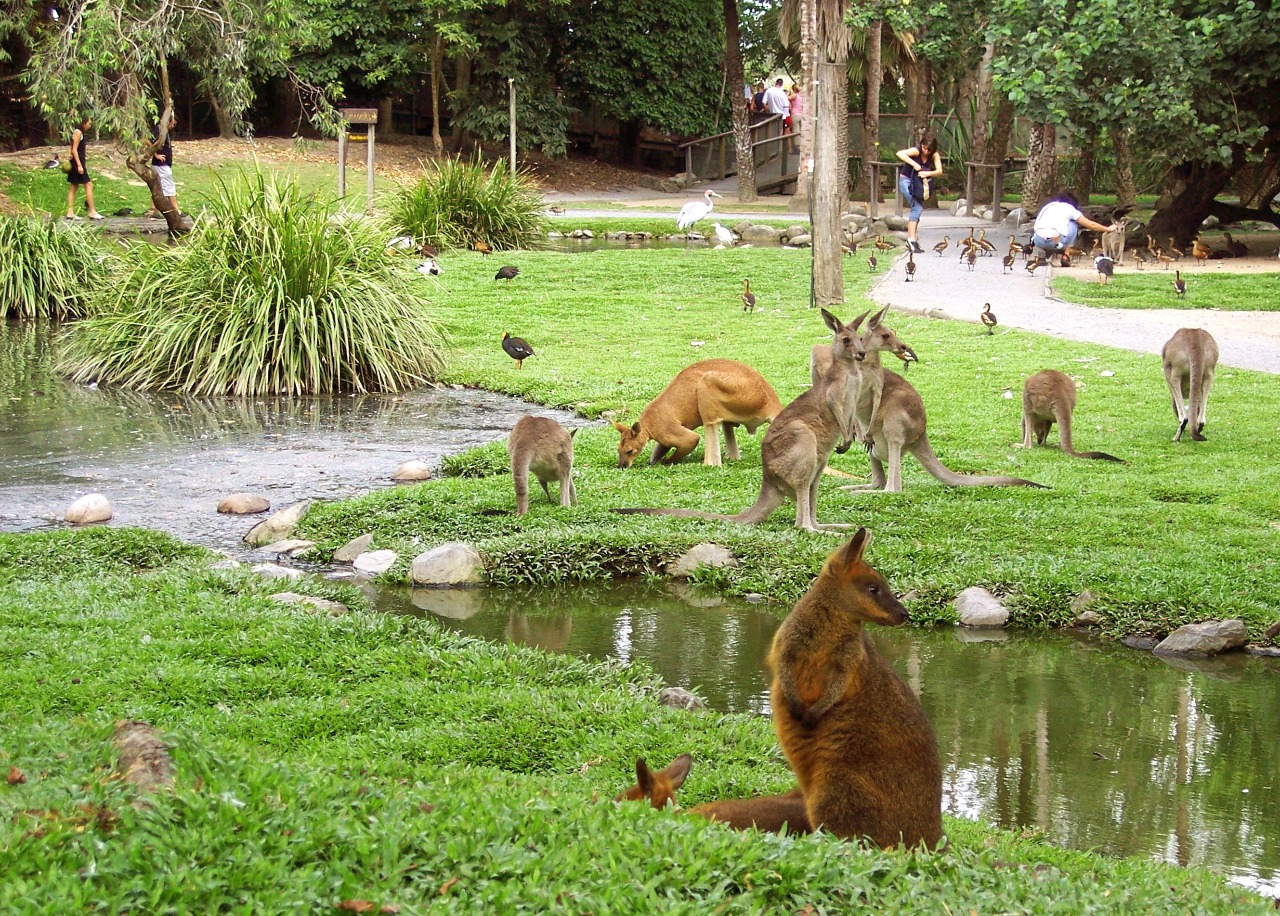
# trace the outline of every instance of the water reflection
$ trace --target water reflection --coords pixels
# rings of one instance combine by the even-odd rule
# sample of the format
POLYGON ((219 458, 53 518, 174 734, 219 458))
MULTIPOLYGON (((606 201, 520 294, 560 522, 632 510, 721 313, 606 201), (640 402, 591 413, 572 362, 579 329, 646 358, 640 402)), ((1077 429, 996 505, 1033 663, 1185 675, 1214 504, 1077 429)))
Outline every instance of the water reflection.
MULTIPOLYGON (((1194 665, 1166 663, 1150 655, 1084 637, 1031 637, 948 629, 920 632, 876 629, 880 650, 919 694, 937 733, 943 757, 947 812, 1014 829, 1037 828, 1056 844, 1118 855, 1145 855, 1186 866, 1202 864, 1267 893, 1280 894, 1280 671, 1280 665, 1236 655, 1194 665)), ((626 584, 611 588, 481 591, 449 593, 387 592, 377 598, 383 611, 434 614, 441 603, 450 609, 437 619, 450 629, 492 641, 520 643, 597 658, 642 659, 669 684, 694 689, 716 709, 768 715, 766 652, 784 609, 707 596, 682 588, 626 584)))

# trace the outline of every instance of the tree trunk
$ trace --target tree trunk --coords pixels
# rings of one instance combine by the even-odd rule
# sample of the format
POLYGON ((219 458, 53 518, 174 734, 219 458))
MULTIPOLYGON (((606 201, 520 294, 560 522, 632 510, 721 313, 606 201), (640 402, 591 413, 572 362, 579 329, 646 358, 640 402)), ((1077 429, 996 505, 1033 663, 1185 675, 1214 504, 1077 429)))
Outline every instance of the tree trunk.
POLYGON ((849 133, 848 86, 847 69, 837 81, 836 94, 836 109, 833 115, 836 134, 837 150, 837 186, 840 190, 839 210, 841 214, 847 211, 851 193, 850 188, 849 157, 850 147, 849 133))
MULTIPOLYGON (((907 119, 907 139, 912 146, 929 130, 929 116, 931 108, 930 87, 930 69, 928 63, 918 57, 910 56, 902 63, 907 119)), ((916 36, 918 40, 924 37, 922 33, 916 36)))
POLYGON ((1216 164, 1189 163, 1176 166, 1171 177, 1178 188, 1167 205, 1157 210, 1147 228, 1147 232, 1162 243, 1173 237, 1178 247, 1185 250, 1197 234, 1217 195, 1225 189, 1238 167, 1216 164))
MULTIPOLYGON (((992 163, 990 156, 991 105, 993 91, 991 73, 991 66, 995 51, 994 41, 986 45, 983 57, 978 67, 976 85, 976 100, 971 147, 968 153, 969 162, 992 163)), ((977 169, 975 193, 985 198, 992 190, 992 173, 986 169, 977 169)), ((962 150, 953 151, 953 155, 964 155, 962 150)))
POLYGON ((737 0, 722 0, 725 25, 725 69, 732 114, 732 129, 734 138, 737 174, 738 198, 741 203, 756 202, 757 193, 750 115, 743 92, 745 85, 740 40, 737 0))
POLYGON ((990 138, 985 151, 989 163, 1001 163, 1007 157, 1015 119, 1015 109, 1012 103, 1005 97, 1001 95, 998 102, 996 114, 990 138))
POLYGON ((226 140, 235 139, 234 125, 230 116, 214 94, 210 93, 208 98, 216 120, 220 138, 226 140))
POLYGON ((1036 213, 1044 202, 1052 193, 1056 182, 1055 129, 1053 122, 1032 124, 1028 146, 1028 162, 1023 185, 1022 207, 1027 214, 1036 213))
POLYGON ((1112 142, 1115 159, 1115 185, 1114 189, 1117 207, 1136 207, 1136 188, 1133 175, 1131 154, 1129 146, 1127 129, 1118 125, 1112 132, 1112 142))
POLYGON ((170 234, 175 235, 184 232, 186 228, 180 213, 162 191, 159 177, 151 167, 150 162, 153 155, 164 143, 168 135, 170 121, 174 110, 173 101, 169 94, 169 84, 167 67, 162 60, 161 73, 161 89, 164 102, 158 123, 157 136, 144 146, 139 155, 126 157, 126 166, 147 185, 152 201, 152 206, 164 216, 170 234))
POLYGON ((1081 206, 1089 204, 1093 186, 1093 176, 1098 138, 1097 129, 1093 128, 1086 132, 1084 145, 1080 152, 1074 184, 1074 193, 1081 206))
MULTIPOLYGON (((454 92, 460 94, 464 92, 469 88, 471 80, 472 62, 465 54, 461 54, 456 60, 455 69, 454 92)), ((456 153, 461 150, 467 139, 459 118, 454 117, 450 141, 450 149, 456 153)), ((451 104, 451 111, 455 111, 455 106, 451 104)))
POLYGON ((805 167, 814 157, 816 70, 815 48, 817 0, 800 0, 800 50, 802 66, 802 93, 807 109, 801 120, 798 168, 799 175, 792 205, 793 209, 807 209, 810 189, 809 174, 805 167))
POLYGON ((443 154, 443 141, 440 129, 440 79, 442 74, 443 56, 443 41, 438 32, 435 36, 430 55, 430 90, 432 121, 432 142, 438 160, 443 154))
POLYGON ((812 239, 813 287, 811 304, 825 307, 843 303, 843 271, 841 223, 842 203, 847 193, 847 178, 841 188, 841 175, 844 171, 838 163, 840 144, 838 133, 846 118, 839 116, 842 104, 847 109, 847 101, 841 102, 840 85, 847 85, 847 65, 850 43, 848 29, 844 23, 845 7, 843 0, 817 0, 820 4, 817 14, 816 46, 818 54, 817 87, 813 95, 815 130, 812 239))
POLYGON ((871 162, 878 159, 880 89, 882 80, 882 57, 881 52, 882 22, 876 21, 867 28, 867 59, 865 65, 865 87, 863 121, 863 174, 860 182, 868 189, 868 199, 879 200, 880 188, 871 186, 871 162))
POLYGON ((377 137, 387 137, 396 135, 397 131, 394 124, 393 109, 393 99, 388 95, 379 100, 377 105, 378 111, 377 137))

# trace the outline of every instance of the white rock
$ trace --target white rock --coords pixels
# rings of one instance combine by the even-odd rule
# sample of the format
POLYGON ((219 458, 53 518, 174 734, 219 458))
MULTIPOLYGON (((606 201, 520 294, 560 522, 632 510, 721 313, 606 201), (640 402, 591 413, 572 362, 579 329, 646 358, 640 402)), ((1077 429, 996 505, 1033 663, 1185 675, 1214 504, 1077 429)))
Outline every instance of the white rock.
POLYGON ((256 494, 242 493, 238 493, 227 496, 220 501, 217 507, 217 511, 222 514, 233 514, 237 515, 254 514, 266 511, 270 508, 270 502, 266 498, 256 494))
POLYGON ((349 608, 340 602, 289 592, 281 592, 273 595, 272 600, 282 603, 303 605, 326 613, 332 616, 342 616, 349 612, 349 608))
POLYGON ((713 543, 702 543, 693 547, 666 567, 667 574, 676 578, 689 578, 700 565, 714 568, 739 566, 739 561, 729 550, 713 543))
POLYGON ((417 460, 411 460, 400 465, 392 476, 392 480, 398 482, 410 482, 421 481, 430 479, 432 475, 430 467, 424 462, 417 460))
POLYGON ((75 500, 66 511, 64 520, 71 524, 81 525, 104 521, 111 519, 113 514, 111 505, 106 497, 101 494, 94 493, 83 496, 75 500))
POLYGON ((276 564, 264 563, 252 566, 252 572, 256 573, 266 578, 277 579, 297 579, 304 576, 303 571, 297 569, 282 567, 276 564))
POLYGON ((352 563, 359 556, 367 550, 373 540, 373 533, 366 533, 354 539, 334 552, 332 560, 339 563, 352 563))
POLYGON ((691 710, 701 710, 706 708, 706 702, 686 689, 678 687, 663 688, 659 695, 659 702, 663 705, 678 709, 691 710))
POLYGON ((953 606, 959 616, 961 625, 971 627, 1003 627, 1008 620, 1009 611, 1000 601, 985 588, 975 586, 966 589, 959 594, 953 602, 953 606))
POLYGON ((253 527, 243 539, 245 543, 258 546, 272 543, 286 538, 300 519, 304 516, 311 506, 311 500, 305 500, 275 513, 253 527))
POLYGON ((413 560, 410 575, 410 584, 417 586, 452 586, 480 584, 483 580, 483 561, 479 553, 471 545, 461 542, 447 542, 421 554, 413 560))
POLYGON ((369 576, 381 574, 393 566, 398 558, 397 552, 391 550, 379 550, 360 554, 354 561, 353 566, 357 571, 369 576))

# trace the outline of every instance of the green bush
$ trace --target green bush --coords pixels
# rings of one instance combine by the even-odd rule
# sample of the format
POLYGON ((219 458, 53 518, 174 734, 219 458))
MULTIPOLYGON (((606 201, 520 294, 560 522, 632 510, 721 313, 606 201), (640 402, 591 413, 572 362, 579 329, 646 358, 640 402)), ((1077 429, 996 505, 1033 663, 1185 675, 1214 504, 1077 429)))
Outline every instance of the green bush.
POLYGON ((139 388, 171 388, 204 395, 304 394, 401 389, 421 384, 441 368, 445 338, 430 314, 424 294, 428 285, 407 260, 387 252, 381 230, 365 220, 332 220, 329 207, 299 192, 294 183, 255 173, 219 186, 185 245, 169 248, 135 246, 123 255, 118 280, 102 290, 95 318, 72 327, 59 358, 59 369, 77 381, 95 380, 139 388))
POLYGON ((6 253, 0 260, 0 306, 4 316, 25 319, 44 318, 67 319, 83 315, 93 266, 100 252, 90 231, 81 226, 58 223, 26 216, 0 216, 0 249, 6 253))
POLYGON ((406 234, 441 248, 470 248, 477 242, 484 242, 494 250, 528 247, 544 224, 544 204, 529 173, 511 170, 505 160, 499 159, 490 167, 477 158, 467 162, 458 157, 430 164, 420 182, 393 197, 389 210, 393 231, 406 234))

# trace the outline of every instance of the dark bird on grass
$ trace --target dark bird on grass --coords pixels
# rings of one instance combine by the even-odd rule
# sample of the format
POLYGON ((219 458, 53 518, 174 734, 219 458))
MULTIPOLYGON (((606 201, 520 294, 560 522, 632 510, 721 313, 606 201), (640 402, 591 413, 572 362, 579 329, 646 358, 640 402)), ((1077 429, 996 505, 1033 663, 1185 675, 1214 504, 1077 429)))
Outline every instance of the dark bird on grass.
POLYGON ((522 368, 523 359, 536 355, 529 344, 521 338, 512 336, 504 332, 502 338, 502 348, 511 357, 516 360, 518 369, 522 368))
POLYGON ((976 245, 968 249, 965 255, 965 259, 969 270, 973 271, 978 255, 978 249, 976 245))
POLYGON ((914 260, 914 250, 908 245, 908 261, 905 267, 905 281, 910 282, 913 280, 917 269, 914 260))
POLYGON ((56 153, 52 158, 44 164, 43 168, 48 169, 55 169, 60 167, 60 161, 59 157, 56 153))
POLYGON ((133 208, 125 206, 114 211, 113 216, 120 217, 125 217, 134 216, 133 208))
POLYGON ((517 266, 507 265, 500 268, 495 275, 495 280, 506 280, 508 285, 510 285, 511 280, 519 275, 520 272, 517 266))
POLYGON ((744 279, 744 291, 742 295, 743 308, 744 312, 753 311, 756 305, 756 295, 750 291, 750 279, 744 279))
POLYGON ((933 246, 933 250, 941 257, 949 246, 949 236, 944 235, 944 239, 933 246))
POLYGON ((870 254, 867 260, 868 266, 870 271, 875 271, 877 267, 877 259, 874 252, 870 254))
POLYGON ((1099 280, 1099 285, 1106 285, 1114 274, 1114 262, 1111 257, 1104 255, 1098 255, 1094 261, 1099 280))
POLYGON ((994 333, 994 329, 998 323, 996 316, 991 311, 990 303, 984 303, 983 311, 980 316, 982 324, 987 327, 989 336, 994 333))
POLYGON ((472 249, 482 255, 486 256, 490 254, 492 250, 488 244, 482 240, 477 240, 472 244, 472 249))
POLYGON ((1173 287, 1177 296, 1180 297, 1184 297, 1187 289, 1186 282, 1180 277, 1180 270, 1175 270, 1175 278, 1173 282, 1173 287))
POLYGON ((1015 261, 1015 255, 1011 252, 1002 257, 1002 274, 1006 271, 1012 272, 1015 261))
POLYGON ((437 261, 433 258, 427 258, 420 263, 416 269, 420 273, 424 276, 439 276, 441 271, 437 261))

